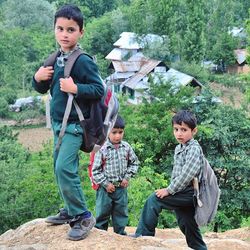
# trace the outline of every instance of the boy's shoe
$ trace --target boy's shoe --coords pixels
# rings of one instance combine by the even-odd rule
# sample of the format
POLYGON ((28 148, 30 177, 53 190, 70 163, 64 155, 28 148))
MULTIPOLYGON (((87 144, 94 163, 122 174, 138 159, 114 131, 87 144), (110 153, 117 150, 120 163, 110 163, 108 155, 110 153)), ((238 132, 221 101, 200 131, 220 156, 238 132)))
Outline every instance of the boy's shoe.
POLYGON ((71 240, 75 241, 85 239, 89 234, 91 229, 95 226, 96 222, 96 221, 92 214, 91 214, 89 218, 85 218, 82 216, 76 216, 70 223, 71 228, 68 233, 68 239, 71 240))
POLYGON ((68 223, 75 217, 68 215, 68 214, 67 210, 63 208, 61 209, 60 209, 58 214, 53 216, 50 216, 45 219, 45 222, 50 223, 55 225, 59 225, 68 223))
POLYGON ((143 236, 141 235, 140 235, 133 233, 135 234, 128 234, 127 236, 134 238, 138 238, 143 236))

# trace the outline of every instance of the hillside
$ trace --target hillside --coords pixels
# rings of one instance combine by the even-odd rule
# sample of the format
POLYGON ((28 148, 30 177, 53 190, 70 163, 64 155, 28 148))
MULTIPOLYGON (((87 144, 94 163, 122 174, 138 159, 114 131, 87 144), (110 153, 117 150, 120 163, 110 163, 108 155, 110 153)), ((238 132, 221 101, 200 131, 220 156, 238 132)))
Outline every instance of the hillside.
MULTIPOLYGON (((68 225, 55 226, 51 226, 44 222, 44 219, 36 219, 25 224, 14 230, 9 230, 0 236, 0 250, 81 250, 130 250, 184 250, 189 249, 186 244, 185 240, 179 229, 171 229, 157 230, 156 237, 143 237, 135 239, 130 237, 117 235, 110 231, 108 232, 99 230, 94 228, 86 239, 81 241, 75 242, 70 241, 65 238, 68 229, 68 225)), ((204 239, 208 246, 208 250, 246 250, 250 249, 250 228, 243 228, 241 229, 233 230, 223 233, 209 233, 205 234, 204 239)), ((133 233, 135 229, 133 228, 127 228, 127 233, 133 233)))

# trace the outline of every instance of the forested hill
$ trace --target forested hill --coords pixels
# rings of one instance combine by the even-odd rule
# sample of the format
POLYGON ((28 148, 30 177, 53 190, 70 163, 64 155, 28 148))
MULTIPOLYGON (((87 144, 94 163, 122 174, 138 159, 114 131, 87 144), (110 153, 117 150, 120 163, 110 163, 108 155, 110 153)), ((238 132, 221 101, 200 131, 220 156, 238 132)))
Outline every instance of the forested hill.
MULTIPOLYGON (((164 45, 155 45, 153 53, 149 52, 153 56, 167 62, 173 61, 178 57, 181 61, 196 62, 199 66, 202 60, 211 60, 228 64, 234 61, 233 49, 238 46, 239 41, 231 36, 228 31, 235 27, 246 27, 250 2, 245 0, 199 0, 177 0, 173 1, 165 0, 150 0, 146 1, 142 0, 75 0, 69 2, 78 4, 84 13, 86 21, 85 34, 81 42, 82 46, 89 54, 97 56, 99 66, 103 76, 107 75, 107 67, 109 62, 103 58, 113 49, 113 44, 122 32, 127 31, 134 32, 138 34, 146 34, 150 33, 164 36, 165 40, 164 45)), ((12 90, 31 90, 31 78, 35 71, 47 55, 57 47, 53 35, 53 16, 57 8, 65 2, 64 0, 52 1, 41 0, 37 1, 29 0, 0 0, 0 35, 1 39, 0 52, 0 86, 10 86, 12 90)), ((246 41, 240 41, 240 46, 246 46, 246 41)), ((189 74, 196 74, 190 70, 189 74)))

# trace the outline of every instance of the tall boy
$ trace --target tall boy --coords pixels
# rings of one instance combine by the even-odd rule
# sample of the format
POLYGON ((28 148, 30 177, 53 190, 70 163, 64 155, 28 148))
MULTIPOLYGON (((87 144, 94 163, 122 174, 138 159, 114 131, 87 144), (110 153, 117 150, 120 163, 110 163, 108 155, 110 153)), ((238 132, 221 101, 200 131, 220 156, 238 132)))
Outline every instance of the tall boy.
POLYGON ((139 162, 131 146, 123 140, 125 124, 122 118, 118 116, 115 124, 109 135, 109 139, 95 155, 92 172, 94 181, 98 184, 100 184, 96 194, 96 228, 104 230, 107 230, 110 216, 112 217, 112 223, 114 232, 122 235, 126 235, 125 228, 128 222, 128 211, 127 204, 128 206, 127 187, 128 187, 130 178, 136 174, 139 162))
MULTIPOLYGON (((74 50, 78 49, 78 41, 83 35, 83 16, 79 8, 74 5, 69 4, 63 6, 56 12, 54 20, 54 29, 56 41, 59 44, 61 53, 57 59, 53 67, 40 67, 33 77, 33 87, 40 93, 46 93, 50 88, 50 93, 52 97, 51 104, 51 110, 52 124, 54 135, 54 148, 57 143, 59 134, 68 97, 68 93, 72 93, 83 113, 84 117, 89 117, 91 99, 98 99, 103 95, 104 91, 102 83, 100 79, 97 66, 89 56, 82 54, 75 63, 69 78, 64 78, 64 67, 68 57, 74 50)), ((59 151, 54 150, 54 170, 59 190, 60 195, 64 202, 64 206, 57 215, 48 217, 45 221, 52 224, 57 224, 70 223, 70 229, 68 233, 68 239, 73 240, 85 239, 95 224, 95 219, 90 211, 88 211, 78 172, 79 162, 78 154, 82 141, 82 129, 79 123, 79 119, 75 109, 72 108, 66 129, 59 151)))
POLYGON ((168 187, 156 190, 155 192, 149 196, 143 207, 135 235, 135 237, 144 236, 154 236, 156 227, 158 222, 158 217, 162 209, 174 210, 176 214, 178 224, 182 232, 186 236, 186 241, 189 247, 196 250, 206 250, 207 248, 202 238, 200 231, 196 222, 195 223, 194 214, 195 210, 193 202, 193 197, 194 191, 192 185, 193 178, 199 176, 200 173, 203 166, 203 155, 202 150, 199 144, 193 137, 197 131, 196 124, 197 124, 195 116, 190 111, 182 110, 173 116, 172 123, 174 135, 179 144, 175 147, 174 164, 173 171, 171 177, 171 181, 168 187))

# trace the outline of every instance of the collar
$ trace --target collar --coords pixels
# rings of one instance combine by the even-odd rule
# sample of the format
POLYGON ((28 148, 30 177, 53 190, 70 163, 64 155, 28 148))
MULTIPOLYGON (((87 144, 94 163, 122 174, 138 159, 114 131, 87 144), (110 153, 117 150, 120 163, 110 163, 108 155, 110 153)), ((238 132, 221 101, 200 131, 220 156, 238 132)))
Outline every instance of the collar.
POLYGON ((121 140, 119 144, 116 144, 116 147, 110 140, 109 138, 106 143, 107 144, 107 148, 112 148, 117 149, 121 147, 125 147, 124 146, 123 140, 122 142, 121 140))
POLYGON ((68 58, 72 53, 80 48, 80 46, 78 43, 72 50, 68 52, 64 52, 61 48, 59 49, 60 53, 60 54, 57 58, 57 64, 59 67, 63 67, 65 66, 65 62, 66 62, 68 58))
POLYGON ((176 151, 177 153, 182 152, 190 145, 192 145, 195 141, 193 138, 191 139, 184 144, 179 144, 176 149, 176 151))

